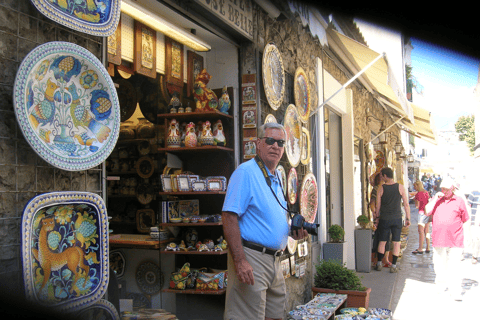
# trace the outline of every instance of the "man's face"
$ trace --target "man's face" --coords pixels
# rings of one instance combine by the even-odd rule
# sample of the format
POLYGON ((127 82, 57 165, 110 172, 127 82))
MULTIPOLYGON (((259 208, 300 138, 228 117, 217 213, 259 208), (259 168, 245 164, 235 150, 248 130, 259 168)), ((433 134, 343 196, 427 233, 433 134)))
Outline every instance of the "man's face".
POLYGON ((266 138, 272 138, 276 140, 281 140, 285 142, 286 138, 283 130, 279 129, 271 128, 265 129, 265 137, 258 140, 257 145, 257 152, 259 156, 265 163, 269 168, 275 168, 283 155, 284 151, 284 147, 279 147, 277 142, 275 142, 271 145, 267 144, 266 138))
POLYGON ((452 197, 452 196, 454 193, 455 187, 452 186, 451 188, 447 188, 443 187, 442 186, 441 191, 444 195, 444 197, 448 199, 448 198, 452 197))

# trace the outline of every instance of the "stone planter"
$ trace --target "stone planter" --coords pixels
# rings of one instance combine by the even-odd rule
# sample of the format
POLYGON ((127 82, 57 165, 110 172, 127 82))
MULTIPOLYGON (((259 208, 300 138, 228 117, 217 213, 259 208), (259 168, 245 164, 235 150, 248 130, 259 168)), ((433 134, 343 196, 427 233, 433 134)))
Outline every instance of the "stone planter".
POLYGON ((335 290, 322 288, 312 287, 312 292, 314 297, 318 293, 328 293, 343 294, 347 294, 347 298, 345 307, 354 307, 358 308, 360 307, 369 308, 369 299, 371 291, 371 288, 366 288, 366 291, 342 290, 335 290))
POLYGON ((324 260, 329 260, 333 259, 338 261, 343 265, 347 260, 347 242, 337 243, 329 242, 325 242, 327 243, 323 243, 322 247, 323 257, 324 260))
POLYGON ((356 272, 364 272, 368 273, 371 272, 371 263, 372 241, 372 229, 355 229, 355 252, 356 272))

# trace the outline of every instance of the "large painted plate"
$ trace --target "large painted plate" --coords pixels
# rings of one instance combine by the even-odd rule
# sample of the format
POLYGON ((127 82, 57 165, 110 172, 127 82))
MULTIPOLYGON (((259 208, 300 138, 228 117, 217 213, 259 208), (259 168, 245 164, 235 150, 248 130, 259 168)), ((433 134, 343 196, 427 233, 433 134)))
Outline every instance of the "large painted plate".
POLYGON ((276 110, 279 108, 283 101, 285 90, 285 76, 283 63, 280 52, 274 43, 270 43, 265 46, 263 54, 263 81, 265 93, 269 104, 272 109, 276 110))
POLYGON ((295 104, 298 110, 301 121, 305 123, 307 122, 310 114, 311 108, 311 100, 309 82, 306 74, 303 68, 298 67, 295 73, 294 84, 294 92, 295 104))
POLYGON ((77 311, 96 303, 107 291, 109 276, 108 218, 104 200, 95 193, 66 191, 41 194, 31 199, 26 206, 22 218, 22 252, 25 292, 28 299, 43 306, 54 308, 59 311, 77 311))
POLYGON ((155 294, 159 292, 163 285, 164 279, 163 274, 160 269, 159 266, 152 262, 144 262, 137 268, 135 277, 137 284, 139 288, 143 293, 151 295, 155 294))
POLYGON ((303 180, 301 189, 300 194, 300 212, 307 222, 312 223, 314 222, 317 213, 318 201, 318 188, 315 176, 311 172, 305 175, 303 180))
POLYGON ((82 310, 76 314, 76 319, 89 320, 96 320, 100 319, 105 320, 120 320, 120 316, 114 305, 110 302, 106 300, 102 299, 96 303, 82 310))
POLYGON ((287 181, 288 189, 287 194, 288 192, 288 199, 290 204, 294 204, 297 200, 298 188, 298 182, 297 173, 295 168, 291 168, 288 175, 287 181))
POLYGON ((16 76, 14 88, 14 107, 17 120, 26 140, 38 155, 53 166, 67 171, 79 171, 98 166, 110 155, 118 139, 120 123, 120 111, 117 93, 112 80, 100 61, 86 49, 68 42, 50 42, 37 47, 28 54, 22 62, 16 76))
POLYGON ((50 0, 31 0, 34 6, 44 15, 48 18, 58 23, 74 30, 96 36, 107 37, 113 34, 117 27, 120 17, 120 12, 121 0, 86 0, 81 1, 75 0, 60 0, 56 1, 50 0))
POLYGON ((302 129, 301 123, 297 109, 292 103, 287 108, 284 119, 284 126, 287 134, 286 149, 287 158, 289 162, 292 167, 297 167, 300 162, 302 150, 302 142, 301 137, 302 133, 302 129))
POLYGON ((278 171, 281 181, 281 183, 284 195, 286 196, 287 194, 287 180, 285 168, 281 165, 278 165, 276 170, 278 171))
POLYGON ((310 160, 311 148, 310 141, 310 137, 308 129, 302 126, 302 140, 301 163, 305 165, 308 165, 310 160))

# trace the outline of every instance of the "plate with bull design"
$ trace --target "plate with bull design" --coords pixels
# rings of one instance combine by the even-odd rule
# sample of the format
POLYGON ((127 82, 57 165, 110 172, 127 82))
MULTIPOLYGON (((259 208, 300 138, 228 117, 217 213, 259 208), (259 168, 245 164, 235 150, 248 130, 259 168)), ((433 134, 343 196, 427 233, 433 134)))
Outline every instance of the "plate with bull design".
POLYGON ((114 84, 107 71, 99 60, 85 48, 66 42, 49 42, 34 48, 23 60, 16 75, 14 90, 14 108, 17 121, 26 140, 38 155, 53 166, 68 171, 79 171, 96 167, 106 160, 114 148, 118 139, 120 124, 120 108, 117 94, 114 84))

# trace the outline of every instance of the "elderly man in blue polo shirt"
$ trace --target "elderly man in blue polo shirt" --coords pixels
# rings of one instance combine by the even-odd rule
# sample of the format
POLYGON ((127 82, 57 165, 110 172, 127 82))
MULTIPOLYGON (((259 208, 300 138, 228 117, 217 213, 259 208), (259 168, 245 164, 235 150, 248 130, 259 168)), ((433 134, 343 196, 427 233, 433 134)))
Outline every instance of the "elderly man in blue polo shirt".
MULTIPOLYGON (((287 204, 276 168, 284 152, 286 133, 282 125, 275 123, 268 123, 259 128, 257 144, 257 157, 240 165, 234 172, 230 179, 222 212, 224 234, 228 243, 230 252, 228 259, 229 280, 227 289, 224 319, 228 320, 279 319, 283 318, 286 292, 285 284, 280 265, 280 257, 287 244, 290 229, 288 221, 287 204)), ((306 230, 302 229, 291 234, 294 239, 302 239, 308 235, 306 230)))

